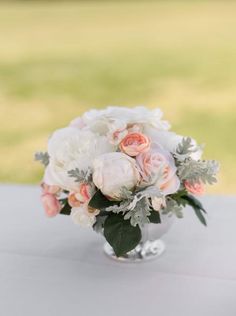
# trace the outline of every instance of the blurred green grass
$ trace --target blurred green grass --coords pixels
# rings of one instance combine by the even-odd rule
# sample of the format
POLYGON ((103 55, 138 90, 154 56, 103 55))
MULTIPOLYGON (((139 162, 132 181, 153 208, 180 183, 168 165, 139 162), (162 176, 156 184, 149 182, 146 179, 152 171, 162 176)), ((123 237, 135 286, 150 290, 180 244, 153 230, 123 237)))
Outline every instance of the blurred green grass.
POLYGON ((101 2, 97 1, 81 2, 51 2, 0 3, 0 144, 1 148, 0 163, 0 182, 37 183, 42 175, 42 167, 32 161, 33 152, 45 148, 48 135, 56 128, 65 126, 71 119, 92 107, 100 108, 109 105, 118 105, 133 106, 137 104, 144 104, 150 107, 161 107, 177 132, 193 136, 201 143, 206 143, 206 158, 218 159, 221 164, 220 183, 209 192, 234 193, 236 188, 235 162, 236 150, 234 136, 236 132, 236 41, 236 21, 235 17, 236 3, 225 1, 175 1, 101 2))

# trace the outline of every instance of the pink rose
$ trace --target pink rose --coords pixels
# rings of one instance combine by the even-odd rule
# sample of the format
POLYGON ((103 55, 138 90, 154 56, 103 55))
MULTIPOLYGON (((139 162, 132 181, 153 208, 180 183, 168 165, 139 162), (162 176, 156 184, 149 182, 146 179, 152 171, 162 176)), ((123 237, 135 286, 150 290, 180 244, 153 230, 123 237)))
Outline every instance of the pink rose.
POLYGON ((151 147, 150 151, 143 153, 139 154, 136 158, 137 163, 142 179, 142 184, 145 185, 154 184, 158 186, 164 195, 172 194, 178 191, 180 184, 179 179, 176 174, 177 169, 175 165, 174 159, 170 153, 165 150, 158 144, 154 143, 151 147))
POLYGON ((132 157, 134 157, 149 150, 150 148, 150 139, 145 135, 141 133, 136 132, 134 133, 130 133, 124 138, 120 144, 120 150, 126 154, 132 157))
POLYGON ((43 190, 43 194, 49 193, 50 194, 54 194, 58 193, 61 189, 59 186, 55 185, 49 185, 44 182, 41 185, 41 186, 43 190))
POLYGON ((90 193, 90 186, 87 184, 82 184, 80 188, 80 193, 83 198, 85 202, 89 200, 91 198, 90 193))
POLYGON ((91 198, 95 190, 93 186, 89 184, 83 183, 82 183, 79 188, 78 191, 69 193, 68 202, 72 207, 80 207, 81 204, 88 202, 91 198))
POLYGON ((79 188, 79 189, 76 193, 76 197, 83 203, 84 203, 91 199, 92 196, 95 191, 94 185, 93 185, 86 183, 82 183, 79 188))
POLYGON ((49 217, 53 217, 57 215, 60 211, 62 207, 60 203, 55 196, 55 195, 48 193, 41 195, 41 200, 47 216, 49 217))
POLYGON ((188 180, 184 181, 184 185, 188 192, 189 192, 195 195, 203 195, 205 191, 204 186, 204 184, 202 183, 196 183, 192 184, 188 181, 186 181, 188 180))

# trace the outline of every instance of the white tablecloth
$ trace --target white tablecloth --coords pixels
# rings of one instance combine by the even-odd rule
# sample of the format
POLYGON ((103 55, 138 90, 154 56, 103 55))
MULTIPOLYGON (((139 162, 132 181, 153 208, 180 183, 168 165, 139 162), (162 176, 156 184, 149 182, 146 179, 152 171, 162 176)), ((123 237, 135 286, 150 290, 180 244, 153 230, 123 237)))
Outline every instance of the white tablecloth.
POLYGON ((75 315, 84 316, 114 316, 118 315, 173 316, 236 316, 236 197, 210 196, 203 199, 208 212, 208 228, 201 226, 190 209, 186 209, 184 219, 178 220, 163 239, 167 245, 167 251, 155 261, 137 264, 116 263, 105 256, 102 251, 103 239, 92 231, 75 226, 69 217, 61 215, 51 220, 45 217, 39 201, 39 190, 37 187, 1 185, 0 190, 0 302, 0 316, 71 316, 75 315))

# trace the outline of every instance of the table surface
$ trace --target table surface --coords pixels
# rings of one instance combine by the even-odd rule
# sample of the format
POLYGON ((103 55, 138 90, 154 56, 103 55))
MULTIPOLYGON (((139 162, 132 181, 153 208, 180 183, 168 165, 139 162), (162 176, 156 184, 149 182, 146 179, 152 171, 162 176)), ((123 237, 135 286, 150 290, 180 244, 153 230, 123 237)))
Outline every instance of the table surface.
POLYGON ((68 316, 78 315, 83 316, 95 315, 100 316, 132 315, 193 316, 236 316, 236 197, 216 196, 208 196, 202 199, 208 211, 208 228, 201 226, 190 209, 186 208, 184 219, 176 220, 171 229, 163 238, 167 246, 166 252, 158 259, 150 262, 131 264, 115 262, 105 256, 102 251, 103 239, 91 230, 74 225, 69 216, 61 216, 51 219, 45 217, 39 200, 40 192, 39 188, 30 186, 0 185, 1 216, 0 225, 0 315, 7 316, 68 316))

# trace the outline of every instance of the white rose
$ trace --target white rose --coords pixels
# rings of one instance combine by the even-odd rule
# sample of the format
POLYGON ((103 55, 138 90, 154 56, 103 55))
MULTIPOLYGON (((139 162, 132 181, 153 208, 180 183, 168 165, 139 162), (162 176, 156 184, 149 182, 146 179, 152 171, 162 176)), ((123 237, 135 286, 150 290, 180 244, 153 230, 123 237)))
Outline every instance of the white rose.
POLYGON ((166 207, 166 202, 164 197, 155 197, 153 198, 152 199, 152 206, 155 211, 160 211, 162 207, 166 207))
POLYGON ((116 152, 114 153, 110 153, 104 154, 94 160, 93 167, 94 170, 93 177, 94 184, 101 190, 104 195, 116 200, 121 200, 121 188, 125 187, 130 190, 131 190, 137 185, 140 180, 140 175, 137 169, 135 160, 123 153, 116 152))
POLYGON ((108 142, 106 137, 95 134, 89 131, 79 130, 78 128, 68 127, 56 131, 49 140, 48 147, 48 151, 50 158, 50 162, 45 173, 45 180, 46 184, 57 185, 66 190, 72 191, 76 191, 79 185, 75 180, 68 175, 68 171, 77 168, 80 170, 86 171, 92 167, 93 159, 104 153, 113 151, 114 147, 108 142))
POLYGON ((71 215, 70 215, 72 219, 75 224, 78 224, 83 227, 92 227, 94 224, 96 220, 96 215, 100 214, 99 213, 99 210, 91 210, 86 202, 79 207, 73 207, 71 210, 71 215))

